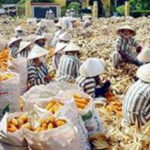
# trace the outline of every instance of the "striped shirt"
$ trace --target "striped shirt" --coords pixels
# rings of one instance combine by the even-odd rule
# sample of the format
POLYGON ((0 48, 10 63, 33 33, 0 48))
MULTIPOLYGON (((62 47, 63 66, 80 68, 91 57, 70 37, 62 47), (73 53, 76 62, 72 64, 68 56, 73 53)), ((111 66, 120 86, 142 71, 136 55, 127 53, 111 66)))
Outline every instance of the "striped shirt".
POLYGON ((85 19, 87 20, 84 20, 83 25, 84 28, 86 28, 90 26, 91 25, 91 21, 89 19, 85 19))
POLYGON ((57 76, 59 81, 68 81, 70 79, 75 79, 79 74, 79 72, 80 62, 78 58, 73 56, 67 55, 62 55, 62 58, 61 56, 58 68, 57 76))
POLYGON ((92 77, 84 77, 80 76, 76 79, 76 83, 80 88, 81 86, 81 88, 84 92, 88 94, 92 97, 95 97, 95 89, 97 85, 95 79, 92 77))
POLYGON ((126 40, 126 39, 121 36, 117 39, 116 44, 116 50, 119 51, 124 51, 129 54, 131 53, 132 47, 136 47, 137 48, 139 46, 135 39, 132 37, 127 41, 126 40))
POLYGON ((10 48, 10 54, 9 52, 10 57, 16 58, 17 57, 17 53, 18 47, 15 46, 10 48))
POLYGON ((54 55, 52 59, 52 65, 55 70, 57 70, 59 65, 60 57, 61 59, 61 54, 56 54, 58 55, 54 55))
POLYGON ((59 41, 59 37, 64 31, 60 29, 61 30, 56 31, 53 38, 51 42, 51 45, 55 47, 58 41, 59 41))
POLYGON ((22 51, 17 54, 17 58, 27 58, 30 52, 31 51, 24 50, 22 51))
POLYGON ((40 66, 37 66, 33 63, 29 64, 28 65, 28 83, 32 86, 43 84, 46 84, 47 82, 46 83, 44 79, 47 74, 48 76, 48 70, 46 66, 46 64, 45 66, 42 62, 40 66))
POLYGON ((123 104, 123 114, 124 118, 127 122, 131 124, 135 124, 136 121, 140 122, 141 125, 143 125, 150 120, 150 84, 142 81, 140 80, 138 80, 130 87, 124 99, 123 104))

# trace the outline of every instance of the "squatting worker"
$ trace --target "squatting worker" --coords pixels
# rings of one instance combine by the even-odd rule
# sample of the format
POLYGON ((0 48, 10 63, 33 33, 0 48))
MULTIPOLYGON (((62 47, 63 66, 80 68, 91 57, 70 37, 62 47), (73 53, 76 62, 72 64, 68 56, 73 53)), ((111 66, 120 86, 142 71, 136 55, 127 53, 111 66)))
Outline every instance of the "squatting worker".
POLYGON ((84 29, 92 25, 92 17, 90 16, 83 16, 83 21, 82 19, 83 23, 82 22, 83 26, 84 29))
POLYGON ((17 58, 27 58, 30 52, 31 52, 31 48, 32 44, 31 42, 23 41, 21 41, 19 48, 16 53, 17 54, 17 58))
POLYGON ((43 36, 37 36, 35 39, 34 43, 43 48, 44 48, 44 47, 46 43, 47 39, 42 35, 43 36))
POLYGON ((79 53, 80 48, 75 44, 73 43, 69 43, 65 49, 64 48, 64 53, 65 53, 60 59, 59 65, 58 68, 57 75, 58 81, 67 81, 67 82, 71 80, 73 80, 77 77, 78 77, 79 74, 80 62, 79 56, 80 52, 79 53))
POLYGON ((149 63, 140 67, 137 72, 137 77, 140 79, 134 83, 128 90, 123 101, 123 117, 124 122, 125 122, 132 125, 132 124, 139 123, 139 125, 143 125, 147 123, 150 119, 150 63, 149 63))
POLYGON ((16 27, 14 30, 15 34, 15 38, 16 37, 20 38, 18 37, 22 38, 24 35, 25 37, 24 31, 21 26, 16 27))
POLYGON ((65 32, 63 33, 59 36, 58 41, 59 43, 63 43, 66 44, 70 42, 72 38, 71 34, 67 33, 69 32, 65 32))
POLYGON ((60 21, 55 25, 56 29, 56 32, 55 30, 54 36, 51 42, 51 45, 54 47, 56 47, 56 45, 59 39, 59 37, 63 32, 64 34, 64 30, 63 25, 60 21))
POLYGON ((28 62, 28 88, 29 88, 36 85, 45 84, 49 83, 51 80, 51 78, 48 72, 48 71, 45 60, 47 59, 45 57, 48 53, 48 51, 44 49, 43 48, 36 45, 35 45, 32 50, 30 54, 29 53, 28 62), (30 60, 30 64, 29 62, 30 60))
POLYGON ((142 49, 144 50, 140 51, 142 52, 140 53, 139 54, 137 57, 138 60, 144 64, 150 63, 150 47, 146 47, 142 49))
POLYGON ((57 71, 59 65, 60 59, 63 54, 63 52, 64 48, 68 45, 66 43, 62 43, 58 42, 55 49, 54 55, 52 59, 52 64, 53 68, 57 71))
POLYGON ((19 49, 20 43, 22 39, 21 38, 17 38, 15 37, 11 39, 8 45, 10 49, 9 56, 15 58, 17 57, 17 50, 19 49))
POLYGON ((104 72, 105 68, 105 61, 103 59, 93 58, 89 58, 81 65, 80 70, 80 76, 76 79, 76 83, 84 92, 88 94, 92 97, 95 98, 104 96, 104 93, 105 95, 107 91, 104 90, 104 89, 108 83, 108 82, 105 83, 103 87, 100 87, 101 80, 99 75, 100 75, 104 72))
POLYGON ((120 28, 117 32, 119 36, 116 42, 116 50, 112 53, 112 57, 113 65, 115 68, 118 67, 119 63, 122 62, 131 63, 137 65, 135 66, 140 66, 142 63, 138 61, 136 57, 138 53, 140 53, 142 49, 142 47, 138 44, 134 38, 134 37, 136 34, 136 32, 129 26, 124 26, 120 28), (132 50, 133 46, 134 47, 136 48, 136 51, 135 54, 132 50))

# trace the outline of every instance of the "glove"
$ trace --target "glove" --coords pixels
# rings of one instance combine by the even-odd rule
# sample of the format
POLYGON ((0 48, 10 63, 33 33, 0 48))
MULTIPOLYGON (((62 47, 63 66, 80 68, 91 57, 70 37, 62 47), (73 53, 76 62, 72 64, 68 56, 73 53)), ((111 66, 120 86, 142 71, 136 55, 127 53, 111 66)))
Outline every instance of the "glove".
POLYGON ((106 81, 102 87, 100 88, 96 88, 95 91, 95 98, 100 96, 105 97, 105 96, 107 92, 107 90, 108 92, 111 85, 110 81, 106 81))
POLYGON ((140 46, 139 45, 136 49, 136 52, 139 53, 142 51, 142 47, 140 46))

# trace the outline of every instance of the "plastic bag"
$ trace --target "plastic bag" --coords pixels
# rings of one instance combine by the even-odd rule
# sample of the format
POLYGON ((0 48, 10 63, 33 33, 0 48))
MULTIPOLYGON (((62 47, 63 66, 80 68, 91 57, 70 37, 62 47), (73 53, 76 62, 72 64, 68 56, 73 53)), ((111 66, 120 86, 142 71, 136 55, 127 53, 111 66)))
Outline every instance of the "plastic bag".
POLYGON ((9 78, 11 79, 5 80, 0 82, 0 116, 2 116, 4 108, 9 107, 9 111, 12 112, 19 111, 18 99, 20 95, 20 79, 18 74, 11 72, 3 72, 5 73, 0 73, 0 74, 4 74, 2 75, 9 73, 13 75, 15 77, 9 78))
POLYGON ((51 82, 47 85, 43 85, 35 86, 33 87, 22 96, 22 98, 24 102, 25 106, 25 110, 28 111, 33 110, 33 105, 35 104, 39 104, 41 102, 49 100, 52 96, 53 97, 58 94, 59 91, 63 91, 69 89, 80 89, 77 87, 72 85, 72 84, 60 82, 51 82))
POLYGON ((22 95, 26 90, 27 88, 28 69, 27 71, 27 59, 20 58, 22 59, 16 59, 9 61, 8 65, 8 69, 13 72, 18 73, 20 77, 20 91, 22 95))
POLYGON ((97 111, 96 111, 93 99, 88 95, 81 91, 77 90, 67 90, 62 92, 61 91, 58 95, 58 97, 60 97, 65 99, 69 99, 73 98, 74 93, 75 94, 78 94, 82 96, 82 97, 89 98, 90 100, 86 107, 82 110, 78 110, 85 124, 85 126, 88 132, 89 137, 90 136, 98 132, 103 132, 104 130, 103 122, 102 121, 99 116, 97 111))
POLYGON ((17 113, 10 114, 6 113, 0 123, 0 150, 28 150, 28 147, 26 142, 24 138, 23 131, 23 129, 20 129, 13 133, 9 132, 7 132, 7 120, 8 120, 14 117, 20 116, 23 113, 15 112, 17 113))
POLYGON ((88 141, 88 133, 85 127, 85 125, 75 105, 73 104, 75 103, 71 103, 69 104, 67 106, 67 104, 61 109, 60 110, 59 112, 58 110, 57 116, 61 117, 65 117, 72 121, 72 122, 76 127, 77 128, 79 133, 78 134, 78 138, 80 142, 80 149, 84 150, 88 150, 92 149, 90 147, 90 145, 88 141))
MULTIPOLYGON (((27 129, 24 129, 24 134, 27 141, 32 150, 72 150, 82 150, 79 148, 79 144, 77 136, 78 132, 75 126, 68 120, 64 118, 61 119, 64 119, 68 122, 64 125, 56 128, 50 129, 52 130, 47 130, 40 132, 34 132, 27 129)), ((43 119, 42 117, 41 119, 43 119)))
POLYGON ((49 115, 53 114, 45 109, 45 108, 51 101, 55 100, 57 102, 61 102, 61 104, 63 104, 62 108, 59 109, 54 115, 58 117, 64 117, 72 121, 73 123, 76 127, 78 131, 78 134, 77 134, 79 141, 80 145, 80 149, 85 150, 90 150, 90 148, 89 143, 87 139, 88 139, 88 134, 83 121, 75 105, 73 100, 69 100, 58 99, 57 97, 53 97, 55 98, 44 99, 35 103, 38 105, 33 105, 35 106, 31 108, 34 109, 38 115, 38 116, 43 117, 49 114, 49 115))

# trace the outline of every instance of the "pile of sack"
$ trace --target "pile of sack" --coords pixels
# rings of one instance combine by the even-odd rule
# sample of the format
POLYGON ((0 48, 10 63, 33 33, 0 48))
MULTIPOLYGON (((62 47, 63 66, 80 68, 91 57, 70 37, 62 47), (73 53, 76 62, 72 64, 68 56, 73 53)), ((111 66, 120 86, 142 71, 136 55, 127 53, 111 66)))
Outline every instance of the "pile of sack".
POLYGON ((6 149, 10 146, 16 150, 28 149, 30 148, 34 150, 52 150, 61 149, 86 150, 90 150, 91 148, 88 138, 89 137, 97 133, 104 132, 104 127, 102 122, 96 109, 92 98, 78 89, 76 86, 72 86, 68 83, 52 82, 51 84, 45 85, 36 86, 32 88, 21 97, 24 104, 23 112, 8 113, 5 114, 0 123, 0 136, 1 148, 6 149))

